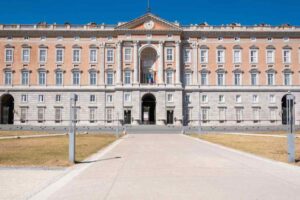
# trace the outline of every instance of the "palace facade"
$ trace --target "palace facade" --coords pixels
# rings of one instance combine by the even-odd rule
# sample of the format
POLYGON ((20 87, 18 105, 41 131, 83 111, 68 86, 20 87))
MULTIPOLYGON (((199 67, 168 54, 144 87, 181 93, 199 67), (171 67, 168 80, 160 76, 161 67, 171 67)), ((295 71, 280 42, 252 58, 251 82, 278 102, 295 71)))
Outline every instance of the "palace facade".
POLYGON ((75 25, 66 23, 62 25, 41 23, 34 25, 0 25, 0 91, 1 101, 0 123, 5 124, 46 125, 69 125, 70 98, 73 94, 77 94, 76 111, 77 124, 95 126, 123 124, 191 125, 214 126, 267 126, 280 125, 285 122, 286 109, 285 95, 289 92, 295 96, 296 102, 295 106, 296 124, 300 125, 300 28, 291 25, 271 26, 265 24, 246 26, 234 23, 229 25, 213 26, 204 23, 185 26, 175 22, 169 22, 151 13, 148 13, 129 22, 113 25, 90 23, 86 25, 75 25))

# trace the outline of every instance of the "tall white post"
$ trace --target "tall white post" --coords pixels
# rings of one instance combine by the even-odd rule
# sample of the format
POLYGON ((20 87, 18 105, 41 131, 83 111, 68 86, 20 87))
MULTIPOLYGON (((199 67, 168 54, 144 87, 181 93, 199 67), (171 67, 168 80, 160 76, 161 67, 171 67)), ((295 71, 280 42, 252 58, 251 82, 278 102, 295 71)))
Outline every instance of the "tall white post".
POLYGON ((105 83, 105 43, 101 43, 103 44, 100 44, 100 85, 104 85, 105 83))
POLYGON ((198 84, 198 46, 196 42, 192 44, 193 50, 193 84, 196 85, 198 84))
POLYGON ((70 100, 70 118, 69 135, 69 160, 71 163, 75 163, 75 150, 76 143, 75 139, 76 131, 76 123, 75 119, 76 105, 76 94, 72 94, 70 100))
POLYGON ((163 76, 164 68, 164 41, 160 41, 159 44, 159 50, 160 54, 159 59, 158 76, 158 82, 159 84, 163 84, 164 82, 163 76))
POLYGON ((122 44, 123 43, 119 42, 117 44, 117 85, 121 85, 122 83, 122 44))
POLYGON ((134 44, 134 53, 133 51, 134 59, 134 84, 138 84, 139 80, 138 81, 139 67, 138 61, 139 63, 138 48, 139 43, 140 42, 136 41, 132 44, 134 44))
POLYGON ((180 41, 176 41, 176 45, 175 49, 176 53, 176 84, 181 84, 180 73, 181 73, 180 69, 181 71, 180 67, 181 65, 180 52, 181 50, 180 45, 180 41))

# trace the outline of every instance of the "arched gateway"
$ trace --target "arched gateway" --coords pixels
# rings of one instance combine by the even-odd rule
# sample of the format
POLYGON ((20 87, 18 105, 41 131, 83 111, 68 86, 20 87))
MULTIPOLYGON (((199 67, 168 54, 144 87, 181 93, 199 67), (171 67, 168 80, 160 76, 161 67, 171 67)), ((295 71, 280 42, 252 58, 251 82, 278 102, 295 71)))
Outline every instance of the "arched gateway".
POLYGON ((14 122, 14 99, 12 95, 8 94, 5 94, 1 96, 0 101, 0 123, 3 124, 13 124, 14 122))
POLYGON ((154 95, 150 93, 146 94, 142 97, 142 117, 141 115, 142 123, 145 124, 155 124, 156 121, 155 120, 156 114, 155 116, 156 108, 156 99, 154 95))

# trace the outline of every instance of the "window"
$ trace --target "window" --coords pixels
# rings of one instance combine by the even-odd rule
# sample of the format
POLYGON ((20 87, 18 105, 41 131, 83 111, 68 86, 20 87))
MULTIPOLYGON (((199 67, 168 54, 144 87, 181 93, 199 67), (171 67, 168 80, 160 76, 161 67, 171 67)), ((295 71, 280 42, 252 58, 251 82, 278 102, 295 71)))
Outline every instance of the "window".
POLYGON ((91 96, 90 94, 90 101, 91 103, 95 103, 96 101, 96 97, 93 93, 91 96))
POLYGON ((107 85, 113 85, 113 72, 108 72, 107 75, 107 85))
POLYGON ((225 107, 221 107, 220 109, 219 107, 219 119, 220 123, 224 123, 225 120, 226 122, 226 108, 225 107))
POLYGON ((219 103, 225 103, 225 96, 223 95, 219 95, 219 103))
POLYGON ((21 123, 26 123, 27 119, 27 107, 21 107, 21 112, 20 119, 21 123))
POLYGON ((55 123, 61 123, 62 119, 61 120, 62 116, 62 108, 60 107, 56 107, 55 110, 55 123))
POLYGON ((166 51, 167 51, 166 60, 169 61, 173 61, 173 49, 171 48, 167 48, 166 51))
POLYGON ((267 50, 267 56, 266 61, 267 59, 267 64, 273 64, 275 61, 275 51, 273 50, 267 50))
POLYGON ((39 103, 43 103, 44 101, 44 95, 38 95, 38 101, 39 103))
POLYGON ((258 50, 250 50, 250 63, 258 63, 258 50))
POLYGON ((253 112, 252 110, 253 114, 253 119, 254 123, 255 123, 259 122, 260 118, 260 108, 253 108, 253 112))
POLYGON ((39 80, 39 85, 46 85, 46 72, 43 71, 38 73, 39 77, 38 82, 39 80))
POLYGON ((109 103, 113 103, 113 95, 111 94, 107 94, 106 97, 106 102, 109 103))
POLYGON ((203 72, 202 74, 201 72, 201 85, 208 85, 208 74, 203 72))
POLYGON ((254 94, 253 96, 252 94, 252 103, 258 103, 259 102, 259 98, 258 95, 254 94))
POLYGON ((241 74, 239 73, 234 73, 234 85, 237 86, 241 85, 241 74))
POLYGON ((191 61, 191 50, 189 49, 184 49, 184 63, 190 63, 191 61))
POLYGON ((10 71, 6 71, 4 74, 4 84, 7 85, 12 85, 12 72, 10 71))
POLYGON ((242 98, 241 95, 236 95, 235 102, 237 103, 241 103, 242 102, 242 98))
POLYGON ((27 71, 22 71, 21 74, 21 85, 29 85, 29 72, 27 71))
POLYGON ((89 122, 91 123, 95 123, 96 109, 97 108, 90 108, 89 111, 89 122))
POLYGON ((95 72, 90 72, 90 85, 96 85, 97 83, 97 73, 95 72))
POLYGON ((130 103, 131 101, 131 94, 129 93, 124 93, 124 100, 126 103, 130 103))
POLYGON ((267 84, 270 85, 275 85, 275 74, 273 73, 268 73, 267 76, 267 82, 268 80, 267 84))
POLYGON ((209 119, 209 109, 207 108, 202 108, 202 121, 203 123, 207 123, 209 119))
POLYGON ((271 94, 270 96, 269 94, 269 102, 272 103, 276 103, 276 99, 275 95, 271 94))
POLYGON ((206 95, 202 95, 202 103, 207 103, 208 101, 208 96, 206 95))
POLYGON ((271 122, 275 122, 276 120, 276 119, 277 113, 276 115, 277 111, 276 108, 270 108, 270 120, 271 122))
POLYGON ((61 95, 57 94, 55 97, 55 101, 57 102, 61 102, 61 95))
POLYGON ((217 76, 217 84, 218 86, 222 86, 225 85, 225 74, 223 73, 218 73, 217 76))
POLYGON ((58 48, 57 50, 56 48, 56 62, 59 63, 63 63, 64 59, 64 50, 62 48, 58 48))
POLYGON ((167 84, 173 84, 173 71, 169 70, 167 72, 167 80, 166 78, 167 82, 166 80, 167 84))
POLYGON ((39 49, 39 62, 41 63, 45 63, 47 60, 47 49, 46 48, 43 48, 39 49))
POLYGON ((108 109, 106 109, 106 117, 107 123, 112 123, 113 117, 112 109, 110 108, 108 109))
POLYGON ((42 107, 38 107, 38 123, 43 123, 44 121, 44 110, 46 110, 42 107))
POLYGON ((242 59, 241 58, 241 50, 234 50, 233 54, 234 52, 233 60, 235 64, 241 63, 242 59))
POLYGON ((28 102, 28 96, 26 94, 22 94, 21 97, 21 102, 24 103, 28 102))
POLYGON ((132 49, 130 48, 125 48, 124 53, 125 54, 124 57, 125 62, 131 62, 132 58, 132 49))
POLYGON ((55 82, 57 86, 59 86, 63 85, 63 72, 59 71, 55 72, 55 82))
POLYGON ((190 104, 191 102, 191 95, 190 94, 186 94, 185 97, 185 102, 186 104, 190 104))
POLYGON ((90 49, 90 62, 92 63, 96 63, 97 61, 97 49, 90 49))
POLYGON ((191 81, 192 83, 191 78, 191 73, 187 72, 185 74, 185 85, 191 85, 191 81))
POLYGON ((80 85, 80 72, 75 71, 74 73, 73 71, 73 85, 80 85))
POLYGON ((251 73, 251 85, 258 85, 258 74, 256 73, 251 73))
POLYGON ((126 72, 125 70, 125 76, 124 74, 125 78, 125 84, 131 84, 131 71, 127 70, 126 72))
POLYGON ((81 58, 80 57, 80 49, 73 49, 73 63, 79 63, 81 58))
POLYGON ((225 63, 225 51, 223 50, 217 50, 217 63, 225 63))
POLYGON ((291 51, 289 50, 283 50, 283 63, 289 64, 290 62, 291 64, 291 51))
POLYGON ((29 63, 30 61, 30 49, 28 48, 23 48, 22 51, 22 62, 25 63, 29 63))
POLYGON ((173 102, 173 94, 167 94, 167 102, 173 102))
POLYGON ((203 63, 208 63, 208 50, 204 49, 206 50, 201 49, 203 50, 200 50, 200 62, 203 63))
POLYGON ((11 48, 7 48, 9 49, 5 49, 5 62, 13 62, 13 49, 11 48))
POLYGON ((291 85, 292 83, 292 78, 291 73, 284 73, 284 85, 291 85))
POLYGON ((243 119, 243 109, 241 108, 236 108, 236 119, 237 123, 240 123, 243 119))
POLYGON ((113 49, 107 49, 107 53, 106 60, 109 64, 110 63, 114 62, 114 53, 113 49))

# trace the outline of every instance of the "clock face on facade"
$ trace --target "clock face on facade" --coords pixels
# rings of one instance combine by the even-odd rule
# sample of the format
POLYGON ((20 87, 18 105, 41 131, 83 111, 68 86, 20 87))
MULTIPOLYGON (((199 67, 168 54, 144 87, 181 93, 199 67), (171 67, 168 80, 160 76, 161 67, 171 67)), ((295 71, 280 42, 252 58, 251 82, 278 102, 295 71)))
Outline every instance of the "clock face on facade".
POLYGON ((148 20, 150 21, 146 21, 144 24, 144 27, 149 30, 152 29, 153 29, 154 25, 154 22, 152 20, 148 20))

